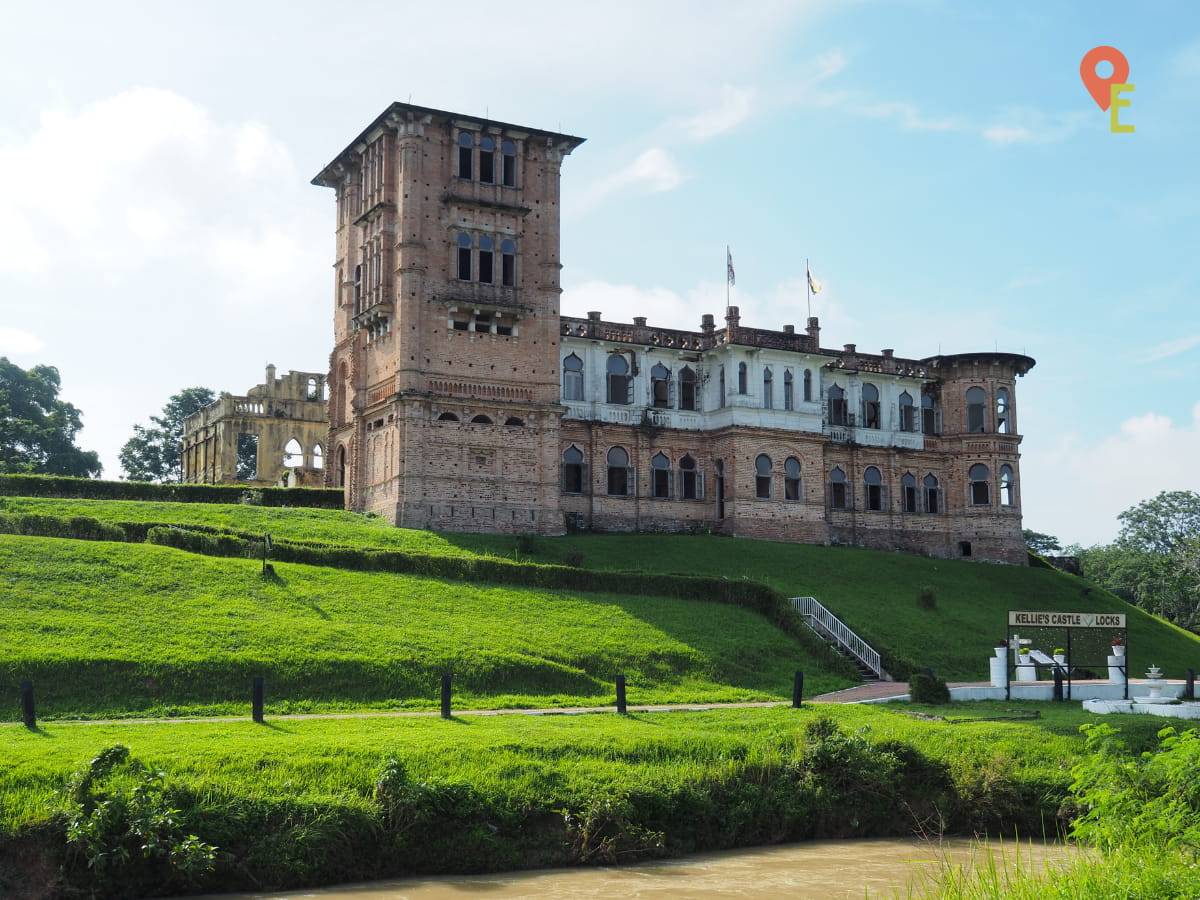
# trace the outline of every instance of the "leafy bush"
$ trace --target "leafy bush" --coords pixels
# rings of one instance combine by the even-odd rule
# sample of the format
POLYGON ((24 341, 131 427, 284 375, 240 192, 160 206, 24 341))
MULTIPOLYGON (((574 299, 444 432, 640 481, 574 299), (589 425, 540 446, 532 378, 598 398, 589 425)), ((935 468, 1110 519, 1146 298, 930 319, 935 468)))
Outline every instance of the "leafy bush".
POLYGON ((935 705, 942 705, 950 702, 950 695, 947 683, 943 680, 925 673, 915 673, 909 677, 909 689, 911 702, 935 705))

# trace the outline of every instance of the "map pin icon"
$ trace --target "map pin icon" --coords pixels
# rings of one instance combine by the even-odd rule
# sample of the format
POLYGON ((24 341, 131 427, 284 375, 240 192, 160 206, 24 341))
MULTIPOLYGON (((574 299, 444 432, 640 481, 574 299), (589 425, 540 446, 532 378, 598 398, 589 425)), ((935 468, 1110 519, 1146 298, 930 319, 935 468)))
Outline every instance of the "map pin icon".
POLYGON ((1116 48, 1109 46, 1097 46, 1086 53, 1080 65, 1080 73, 1084 84, 1095 101, 1101 109, 1107 111, 1111 103, 1110 85, 1115 83, 1124 84, 1129 74, 1129 65, 1125 56, 1116 48), (1113 67, 1113 73, 1105 79, 1096 75, 1096 65, 1103 61, 1109 61, 1113 67))

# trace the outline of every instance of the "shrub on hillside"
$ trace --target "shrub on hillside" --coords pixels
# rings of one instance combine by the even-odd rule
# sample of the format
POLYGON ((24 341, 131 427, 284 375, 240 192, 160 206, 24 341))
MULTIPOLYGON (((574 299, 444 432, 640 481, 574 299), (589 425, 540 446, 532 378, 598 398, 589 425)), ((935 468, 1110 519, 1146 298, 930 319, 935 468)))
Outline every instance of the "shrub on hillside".
POLYGON ((911 702, 935 705, 942 705, 950 702, 950 695, 947 683, 943 680, 935 676, 924 673, 916 673, 909 678, 909 690, 911 702))
MULTIPOLYGON (((245 485, 175 484, 157 484, 148 482, 104 481, 96 479, 24 475, 0 475, 0 495, 24 497, 51 497, 69 499, 98 499, 237 504, 246 491, 245 485)), ((344 493, 339 489, 297 488, 281 488, 269 487, 252 489, 261 494, 260 505, 271 507, 303 507, 329 509, 343 509, 344 493)))

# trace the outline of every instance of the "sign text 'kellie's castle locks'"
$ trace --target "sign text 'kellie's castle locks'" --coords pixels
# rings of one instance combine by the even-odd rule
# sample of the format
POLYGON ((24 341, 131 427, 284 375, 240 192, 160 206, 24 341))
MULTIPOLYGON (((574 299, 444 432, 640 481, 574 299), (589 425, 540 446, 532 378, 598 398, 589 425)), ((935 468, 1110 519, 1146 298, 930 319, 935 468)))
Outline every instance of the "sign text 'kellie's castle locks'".
POLYGON ((1074 613, 1043 611, 1009 611, 1009 626, 1038 626, 1090 628, 1113 628, 1124 629, 1126 625, 1126 615, 1122 613, 1074 613))

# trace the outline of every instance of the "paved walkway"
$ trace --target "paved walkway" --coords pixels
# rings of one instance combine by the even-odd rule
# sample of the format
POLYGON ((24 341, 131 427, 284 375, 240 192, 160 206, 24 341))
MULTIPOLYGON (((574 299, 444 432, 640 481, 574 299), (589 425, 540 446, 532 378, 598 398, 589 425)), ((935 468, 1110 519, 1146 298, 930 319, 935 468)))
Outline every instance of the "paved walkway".
MULTIPOLYGON (((908 682, 874 682, 805 699, 804 703, 854 703, 869 700, 903 696, 908 693, 908 682)), ((488 709, 452 710, 452 716, 525 715, 529 716, 572 715, 615 712, 615 705, 529 709, 488 709)), ((267 715, 267 721, 286 721, 290 720, 431 717, 440 716, 440 710, 403 711, 370 711, 346 713, 327 713, 267 715)), ((684 711, 704 711, 740 708, 760 708, 791 705, 789 700, 733 703, 634 705, 627 706, 628 713, 684 711)), ((146 718, 91 720, 45 720, 47 724, 66 725, 160 724, 195 722, 211 723, 244 721, 250 716, 146 718)), ((976 683, 950 683, 951 687, 965 686, 976 683)), ((7 722, 0 725, 22 726, 20 722, 7 722)))

